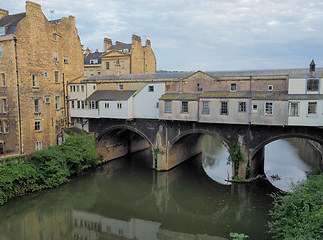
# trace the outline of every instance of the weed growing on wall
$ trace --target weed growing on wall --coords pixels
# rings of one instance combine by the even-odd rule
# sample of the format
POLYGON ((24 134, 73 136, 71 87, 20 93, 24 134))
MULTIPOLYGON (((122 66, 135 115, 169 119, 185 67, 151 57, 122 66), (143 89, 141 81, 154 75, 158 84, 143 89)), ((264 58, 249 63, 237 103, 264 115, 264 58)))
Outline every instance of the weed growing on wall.
POLYGON ((229 144, 229 155, 228 159, 227 164, 233 164, 234 170, 234 172, 232 178, 234 179, 238 177, 238 174, 240 163, 244 161, 243 155, 241 149, 239 141, 237 140, 238 141, 234 141, 229 144))

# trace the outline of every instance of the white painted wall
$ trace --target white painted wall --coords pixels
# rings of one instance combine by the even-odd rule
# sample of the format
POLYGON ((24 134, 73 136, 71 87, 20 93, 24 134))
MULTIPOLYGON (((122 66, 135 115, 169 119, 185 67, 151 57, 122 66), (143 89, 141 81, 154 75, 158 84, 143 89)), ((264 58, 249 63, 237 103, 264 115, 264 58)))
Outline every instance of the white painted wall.
POLYGON ((155 118, 153 119, 159 118, 159 108, 157 105, 158 101, 159 103, 159 99, 165 92, 165 84, 163 83, 149 83, 151 84, 146 84, 144 88, 137 93, 134 98, 133 105, 134 115, 133 113, 134 118, 155 118), (149 87, 153 87, 155 91, 149 91, 149 87))
POLYGON ((132 96, 129 100, 123 101, 100 101, 99 104, 100 113, 99 113, 101 118, 110 118, 125 119, 129 119, 133 117, 132 104, 133 98, 132 96), (119 102, 123 106, 120 108, 117 107, 119 102), (105 106, 106 103, 110 105, 109 106, 107 109, 105 106))
POLYGON ((69 84, 68 90, 69 92, 69 99, 80 100, 84 100, 97 90, 97 88, 96 84, 83 84, 79 83, 77 84, 69 84), (83 88, 83 92, 82 90, 83 88))
POLYGON ((323 100, 302 100, 296 101, 298 100, 294 100, 291 102, 299 102, 299 116, 288 116, 288 125, 305 126, 323 126, 323 100), (317 113, 315 114, 308 114, 308 102, 317 102, 317 113))
POLYGON ((289 79, 288 94, 323 94, 323 88, 322 79, 320 79, 319 87, 319 91, 315 91, 311 92, 312 91, 307 91, 307 79, 303 78, 305 79, 289 79))

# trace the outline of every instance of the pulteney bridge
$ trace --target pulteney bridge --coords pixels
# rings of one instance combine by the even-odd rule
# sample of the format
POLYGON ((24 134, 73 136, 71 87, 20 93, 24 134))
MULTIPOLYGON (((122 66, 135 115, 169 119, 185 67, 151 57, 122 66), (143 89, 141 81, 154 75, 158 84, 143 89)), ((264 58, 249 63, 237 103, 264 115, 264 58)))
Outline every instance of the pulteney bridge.
POLYGON ((90 119, 89 126, 90 132, 96 133, 98 154, 106 161, 114 159, 149 147, 153 149, 153 158, 152 167, 159 171, 168 170, 174 167, 193 156, 202 152, 202 137, 206 134, 214 137, 220 141, 228 149, 231 142, 239 140, 244 158, 244 162, 239 165, 239 177, 242 178, 254 177, 264 173, 264 149, 265 145, 275 140, 292 137, 304 138, 316 141, 323 146, 323 128, 298 126, 276 126, 254 125, 204 123, 185 121, 174 121, 143 119, 124 120, 108 119, 90 119), (249 174, 246 173, 249 168, 249 174))

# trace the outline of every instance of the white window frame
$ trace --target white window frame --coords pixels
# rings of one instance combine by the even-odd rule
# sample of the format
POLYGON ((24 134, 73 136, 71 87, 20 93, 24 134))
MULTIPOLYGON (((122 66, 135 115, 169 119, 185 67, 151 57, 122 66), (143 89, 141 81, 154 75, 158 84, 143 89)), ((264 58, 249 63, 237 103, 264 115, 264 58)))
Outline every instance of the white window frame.
POLYGON ((197 83, 197 90, 198 92, 202 92, 203 90, 203 84, 201 83, 197 83))
POLYGON ((43 149, 42 142, 43 141, 37 141, 35 144, 35 150, 38 151, 43 149))
POLYGON ((53 41, 57 41, 57 34, 55 33, 53 33, 53 41))
POLYGON ((104 105, 106 109, 109 109, 110 107, 110 103, 105 103, 104 105))
POLYGON ((118 89, 119 90, 123 90, 123 84, 119 84, 118 89))
POLYGON ((316 101, 308 101, 307 106, 307 116, 317 116, 318 108, 318 102, 316 101), (310 112, 310 104, 315 104, 315 108, 314 110, 316 111, 312 112, 314 113, 310 112))
POLYGON ((165 113, 171 113, 172 111, 171 106, 172 106, 171 102, 172 103, 171 101, 165 101, 165 113))
POLYGON ((210 106, 210 101, 202 101, 202 114, 207 115, 211 114, 210 113, 210 109, 209 104, 210 106))
POLYGON ((234 92, 237 91, 237 83, 231 83, 230 86, 230 91, 234 92))
POLYGON ((2 99, 2 113, 7 113, 7 99, 2 99))
POLYGON ((258 105, 257 104, 253 104, 252 107, 252 113, 258 113, 258 105))
POLYGON ((41 131, 42 127, 41 129, 41 119, 35 119, 35 131, 37 132, 41 131))
POLYGON ((34 88, 38 88, 39 86, 38 82, 38 78, 37 75, 33 74, 32 77, 32 85, 34 88))
POLYGON ((5 73, 1 73, 1 83, 2 87, 6 87, 6 84, 5 73))
POLYGON ((246 102, 239 102, 238 105, 238 112, 245 113, 246 111, 246 102))
POLYGON ((189 113, 189 102, 187 101, 182 101, 182 104, 181 113, 185 113, 185 114, 189 113))
POLYGON ((59 110, 60 108, 60 96, 55 96, 55 106, 56 110, 59 110))
POLYGON ((154 92, 154 86, 153 85, 149 85, 148 88, 148 92, 154 92))
POLYGON ((8 133, 8 121, 7 120, 3 120, 3 133, 8 133))
POLYGON ((0 36, 4 36, 5 34, 5 28, 6 27, 2 26, 0 28, 0 36))
POLYGON ((56 51, 53 52, 54 62, 58 62, 58 52, 56 51))
POLYGON ((306 80, 306 91, 309 92, 318 92, 320 88, 320 79, 318 78, 310 78, 306 80), (317 83, 317 84, 315 83, 316 81, 317 83))
POLYGON ((299 112, 300 102, 296 102, 292 101, 293 102, 289 102, 289 116, 292 117, 299 117, 299 112), (292 105, 297 106, 297 108, 293 108, 293 112, 292 109, 292 105))
POLYGON ((122 109, 122 103, 117 103, 117 109, 122 109))
POLYGON ((268 85, 268 91, 273 91, 273 85, 268 85))
POLYGON ((34 99, 34 109, 35 113, 36 113, 40 112, 40 108, 39 103, 40 102, 39 99, 34 99))
POLYGON ((229 115, 228 108, 228 101, 221 101, 220 104, 221 102, 220 115, 229 115))
POLYGON ((274 102, 270 101, 266 101, 264 104, 264 115, 268 115, 270 116, 274 114, 274 102), (270 108, 269 106, 270 104, 271 106, 270 108), (268 108, 267 106, 268 105, 268 108))
POLYGON ((123 61, 121 61, 121 69, 125 69, 125 62, 123 61))

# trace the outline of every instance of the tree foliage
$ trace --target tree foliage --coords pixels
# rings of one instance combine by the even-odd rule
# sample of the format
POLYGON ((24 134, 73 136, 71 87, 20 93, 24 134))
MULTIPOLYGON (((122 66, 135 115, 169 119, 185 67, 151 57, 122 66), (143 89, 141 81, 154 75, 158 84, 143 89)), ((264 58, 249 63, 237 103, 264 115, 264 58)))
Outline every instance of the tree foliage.
POLYGON ((95 141, 90 135, 84 133, 76 136, 72 135, 68 136, 65 142, 59 146, 53 146, 43 150, 34 152, 27 157, 25 161, 8 160, 6 164, 0 167, 0 205, 4 204, 11 197, 30 192, 46 188, 51 188, 56 187, 68 181, 69 181, 70 176, 77 174, 78 175, 82 173, 83 166, 88 165, 96 165, 98 161, 96 156, 95 141))
POLYGON ((318 175, 310 175, 306 181, 299 185, 294 187, 292 192, 285 195, 279 195, 277 194, 273 195, 274 199, 274 208, 270 213, 273 218, 273 221, 269 223, 270 231, 275 234, 276 239, 281 239, 323 239, 323 172, 318 175))

